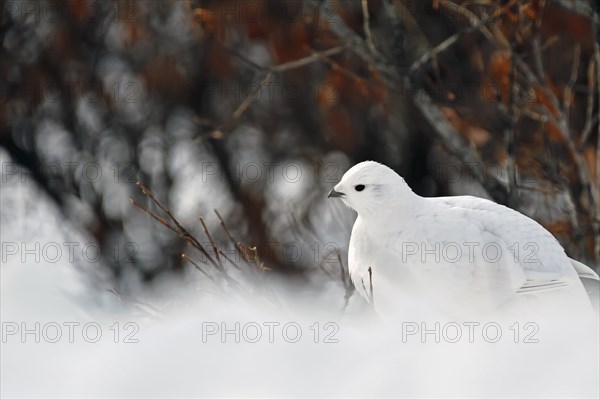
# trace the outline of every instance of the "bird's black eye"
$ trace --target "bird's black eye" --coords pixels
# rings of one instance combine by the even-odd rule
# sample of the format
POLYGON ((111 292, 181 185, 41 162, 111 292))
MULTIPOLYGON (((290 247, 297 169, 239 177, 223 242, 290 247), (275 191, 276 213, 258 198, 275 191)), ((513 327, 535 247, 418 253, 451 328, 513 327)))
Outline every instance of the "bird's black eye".
POLYGON ((356 191, 358 191, 359 192, 364 190, 365 189, 365 185, 361 184, 359 184, 354 187, 356 191))

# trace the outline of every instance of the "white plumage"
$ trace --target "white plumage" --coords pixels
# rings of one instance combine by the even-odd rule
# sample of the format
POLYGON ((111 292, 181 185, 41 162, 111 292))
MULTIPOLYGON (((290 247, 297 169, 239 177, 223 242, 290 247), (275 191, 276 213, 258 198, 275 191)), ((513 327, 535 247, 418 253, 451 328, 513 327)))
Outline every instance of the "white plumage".
POLYGON ((400 301, 410 301, 428 305, 451 315, 467 315, 517 307, 521 311, 535 315, 542 308, 590 308, 590 301, 580 279, 580 275, 598 282, 598 275, 589 268, 570 259, 558 241, 541 225, 519 212, 487 200, 470 196, 423 198, 413 193, 403 179, 391 169, 379 163, 368 161, 357 164, 348 171, 330 193, 328 197, 340 197, 343 202, 358 213, 352 232, 349 249, 349 268, 353 283, 360 294, 373 304, 380 315, 393 315, 400 301))

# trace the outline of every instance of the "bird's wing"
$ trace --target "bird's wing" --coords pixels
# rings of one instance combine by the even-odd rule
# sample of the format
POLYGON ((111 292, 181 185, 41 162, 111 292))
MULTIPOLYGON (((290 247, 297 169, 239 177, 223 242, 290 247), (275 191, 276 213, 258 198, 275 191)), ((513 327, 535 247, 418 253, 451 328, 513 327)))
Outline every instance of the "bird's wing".
POLYGON ((432 242, 477 242, 481 251, 475 251, 472 259, 466 260, 462 258, 459 263, 441 262, 442 268, 460 270, 469 278, 473 289, 496 290, 505 294, 509 288, 519 293, 540 291, 558 288, 568 285, 576 274, 563 249, 558 242, 546 229, 530 218, 509 208, 484 199, 468 196, 458 196, 428 199, 427 212, 417 218, 422 229, 421 236, 432 242), (497 258, 492 251, 501 251, 501 257, 497 258), (436 229, 424 229, 435 225, 436 229), (483 250, 487 246, 488 254, 483 250))

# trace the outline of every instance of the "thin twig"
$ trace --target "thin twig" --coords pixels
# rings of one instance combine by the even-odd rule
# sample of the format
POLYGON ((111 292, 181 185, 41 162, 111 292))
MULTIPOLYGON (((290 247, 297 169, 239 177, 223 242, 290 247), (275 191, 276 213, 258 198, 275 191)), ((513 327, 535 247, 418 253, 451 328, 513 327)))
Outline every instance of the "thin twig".
POLYGON ((317 265, 319 269, 320 269, 328 276, 334 281, 338 279, 338 278, 323 266, 324 262, 324 260, 321 260, 317 265))
MULTIPOLYGON (((480 19, 476 14, 472 12, 463 5, 449 0, 446 0, 439 3, 440 7, 450 12, 454 12, 458 14, 468 21, 476 21, 480 19)), ((490 42, 494 42, 494 37, 486 26, 481 27, 481 31, 484 35, 490 42)))
MULTIPOLYGON (((510 80, 508 103, 509 122, 505 134, 505 143, 507 158, 507 163, 509 206, 518 210, 517 174, 514 153, 516 129, 518 118, 516 111, 517 103, 516 105, 518 87, 516 81, 516 75, 517 73, 515 59, 515 46, 514 41, 510 41, 510 62, 511 64, 509 80, 510 80)), ((520 30, 522 21, 521 9, 519 6, 518 25, 518 30, 520 30)))
MULTIPOLYGON (((186 241, 203 254, 213 267, 219 272, 226 282, 240 291, 240 293, 246 293, 245 288, 235 279, 228 274, 221 261, 220 256, 222 256, 233 265, 236 269, 241 270, 237 264, 228 257, 220 250, 211 235, 202 217, 199 218, 200 221, 215 253, 215 257, 218 261, 213 258, 196 238, 190 234, 174 216, 169 209, 156 199, 150 191, 138 182, 137 185, 145 196, 166 214, 176 226, 172 226, 168 221, 151 211, 140 205, 132 198, 130 200, 134 206, 153 218, 186 241)), ((276 295, 265 281, 263 275, 258 273, 258 269, 262 272, 269 270, 264 265, 260 259, 256 247, 249 248, 254 254, 253 260, 249 260, 244 251, 242 243, 235 241, 224 221, 216 209, 214 211, 220 221, 221 225, 244 259, 246 261, 252 261, 257 268, 253 268, 264 288, 268 289, 271 293, 272 300, 279 304, 280 302, 276 295)), ((186 254, 182 254, 182 258, 188 261, 197 269, 216 283, 213 278, 186 254)))
POLYGON ((336 46, 326 50, 320 51, 313 51, 311 55, 299 59, 272 66, 265 66, 258 64, 243 54, 222 42, 216 42, 234 56, 239 58, 247 64, 258 70, 266 72, 280 73, 305 66, 314 62, 318 61, 321 56, 326 56, 326 57, 338 54, 345 50, 345 46, 336 46))
MULTIPOLYGON (((311 55, 298 60, 292 61, 268 68, 261 67, 269 71, 257 87, 254 88, 232 114, 230 119, 221 125, 215 130, 219 132, 223 130, 226 126, 230 125, 242 116, 244 112, 248 109, 255 99, 257 94, 266 86, 271 83, 275 73, 279 73, 285 71, 301 67, 316 61, 320 58, 318 54, 311 54, 311 55)), ((339 46, 322 52, 323 56, 333 55, 343 51, 343 47, 339 46)))
POLYGON ((539 4, 539 14, 538 18, 535 22, 535 33, 533 38, 533 42, 534 64, 540 81, 545 83, 546 81, 545 73, 543 63, 543 58, 541 46, 541 28, 546 5, 546 0, 541 0, 539 4))
POLYGON ((209 240, 213 249, 217 262, 219 263, 221 268, 223 268, 223 266, 220 259, 218 247, 216 243, 213 239, 205 223, 204 219, 200 215, 199 220, 200 222, 203 227, 205 234, 209 240))
POLYGON ((366 288, 364 281, 365 280, 361 278, 361 282, 365 296, 368 296, 368 292, 369 293, 366 288))
MULTIPOLYGON (((211 134, 212 137, 217 138, 223 138, 223 131, 237 121, 250 106, 255 100, 258 93, 266 86, 270 83, 273 77, 273 73, 269 71, 256 88, 255 86, 254 88, 238 106, 231 115, 230 118, 220 124, 215 128, 211 134)), ((201 135, 198 139, 202 139, 201 135)))
POLYGON ((393 91, 388 88, 384 82, 380 80, 374 80, 366 79, 351 71, 341 65, 322 53, 314 53, 316 54, 335 71, 339 72, 343 75, 352 80, 356 82, 360 82, 370 87, 379 87, 393 91))
POLYGON ((221 226, 230 240, 234 245, 236 249, 242 257, 244 261, 248 262, 250 261, 247 257, 239 242, 233 237, 223 219, 219 213, 216 209, 212 210, 214 211, 218 218, 221 226))
POLYGON ((573 88, 576 82, 578 74, 579 67, 581 59, 581 44, 576 44, 575 46, 572 67, 569 80, 564 90, 563 99, 563 107, 565 115, 565 119, 568 124, 571 106, 574 102, 574 97, 573 88))
POLYGON ((183 260, 185 260, 189 262, 198 270, 204 275, 208 278, 215 283, 216 283, 213 277, 211 276, 206 272, 193 260, 189 257, 184 254, 181 255, 181 256, 183 260))
MULTIPOLYGON (((600 109, 600 29, 600 23, 596 18, 594 24, 593 24, 595 32, 594 51, 594 55, 596 67, 596 77, 598 101, 598 106, 600 109)), ((594 253, 596 258, 595 261, 600 269, 600 199, 596 202, 595 213, 595 221, 594 225, 595 238, 594 253)), ((599 185, 598 180, 600 178, 600 120, 597 124, 596 162, 596 194, 599 185)))
POLYGON ((586 122, 582 132, 581 137, 579 144, 579 151, 582 152, 586 143, 590 136, 592 131, 592 127, 594 100, 594 91, 596 83, 595 78, 596 63, 593 56, 589 63, 587 72, 588 88, 587 86, 588 94, 587 98, 586 117, 586 122))
MULTIPOLYGON (((344 46, 339 46, 320 52, 316 52, 306 57, 296 60, 284 63, 271 67, 262 66, 256 63, 244 55, 221 42, 217 42, 231 53, 253 67, 262 71, 267 71, 266 75, 261 81, 246 97, 237 107, 228 119, 219 124, 212 132, 210 136, 214 138, 222 138, 224 130, 233 124, 245 113, 255 100, 259 92, 266 86, 270 84, 274 77, 274 74, 302 67, 319 60, 322 56, 326 57, 340 53, 344 50, 344 46)), ((195 140, 202 140, 205 135, 201 135, 195 140)))
POLYGON ((346 273, 346 269, 344 266, 341 255, 341 252, 337 248, 336 252, 339 268, 340 266, 340 278, 344 286, 345 290, 344 300, 344 304, 343 308, 346 309, 349 303, 350 299, 354 293, 355 289, 349 274, 346 273))
POLYGON ((340 278, 345 284, 346 280, 346 272, 344 267, 339 249, 336 249, 336 255, 338 262, 339 267, 340 265, 340 278))
POLYGON ((256 246, 251 246, 253 247, 249 247, 249 250, 253 252, 253 260, 254 264, 258 267, 260 271, 265 271, 270 270, 269 268, 265 266, 264 262, 260 259, 260 254, 259 256, 258 250, 256 246))
POLYGON ((421 58, 412 64, 409 70, 410 76, 414 75, 417 71, 430 61, 434 55, 438 55, 448 49, 459 40, 463 36, 482 29, 496 22, 502 15, 507 10, 514 4, 515 0, 512 0, 506 4, 499 10, 495 11, 492 15, 482 19, 478 19, 472 24, 462 29, 443 41, 428 52, 424 54, 421 58))
POLYGON ((317 11, 322 15, 326 17, 330 28, 337 36, 344 39, 348 49, 352 51, 367 63, 374 66, 375 68, 388 82, 393 83, 398 81, 399 77, 395 67, 390 64, 378 51, 371 49, 361 37, 348 27, 339 15, 335 11, 331 4, 331 0, 326 0, 321 2, 317 1, 312 2, 315 6, 317 11))
POLYGON ((345 50, 343 46, 337 46, 330 49, 322 51, 313 51, 311 55, 305 57, 298 60, 292 61, 275 66, 269 69, 273 72, 281 72, 286 71, 304 66, 319 60, 324 57, 329 57, 340 53, 345 50))
POLYGON ((138 203, 132 198, 129 199, 133 206, 134 206, 154 219, 166 227, 173 232, 179 235, 179 231, 175 228, 171 226, 168 222, 161 217, 157 215, 151 211, 145 208, 138 203))
POLYGON ((241 269, 238 264, 229 258, 223 251, 219 250, 219 252, 223 258, 229 262, 233 267, 239 270, 241 270, 241 269))
POLYGON ((148 316, 153 318, 161 314, 160 310, 150 304, 136 299, 132 297, 126 295, 121 292, 115 287, 109 289, 104 289, 108 292, 116 296, 122 304, 130 307, 134 307, 143 312, 148 316))
POLYGON ((372 36, 370 28, 368 4, 367 0, 362 0, 361 3, 362 7, 363 21, 363 28, 368 46, 369 46, 372 51, 375 52, 376 50, 374 45, 372 36))
POLYGON ((599 207, 600 199, 598 199, 592 188, 589 170, 587 169, 585 160, 581 154, 577 151, 577 147, 569 130, 568 121, 565 112, 561 112, 561 108, 558 100, 551 91, 540 83, 538 79, 524 62, 517 57, 516 59, 517 65, 525 75, 529 82, 535 84, 551 103, 553 109, 549 110, 545 107, 542 109, 548 117, 550 122, 554 124, 561 135, 567 146, 568 153, 576 166, 579 179, 584 191, 587 195, 591 207, 599 207))
MULTIPOLYGON (((252 268, 261 284, 263 288, 266 288, 270 292, 272 300, 281 305, 281 303, 276 294, 264 278, 262 272, 269 270, 259 258, 257 247, 249 247, 248 249, 253 252, 254 255, 252 259, 249 258, 244 244, 235 239, 229 230, 224 220, 216 209, 213 209, 220 222, 221 226, 232 243, 234 244, 235 248, 242 257, 244 261, 254 264, 255 268, 252 268)), ((227 260, 233 264, 233 261, 223 253, 221 253, 227 260)))
MULTIPOLYGON (((153 202, 157 206, 166 213, 170 220, 176 225, 177 229, 175 232, 184 240, 191 244, 195 248, 200 251, 215 268, 220 269, 218 263, 210 255, 201 243, 183 227, 183 226, 174 216, 167 207, 164 206, 160 201, 156 199, 152 193, 139 182, 135 183, 143 194, 153 202)), ((136 200, 130 199, 135 206, 141 209, 162 223, 162 219, 151 212, 152 211, 147 210, 135 203, 136 200)), ((168 223, 167 225, 163 224, 173 230, 168 223)))
POLYGON ((370 292, 370 296, 371 302, 374 306, 374 301, 373 284, 372 273, 372 269, 369 265, 368 270, 369 276, 370 292))

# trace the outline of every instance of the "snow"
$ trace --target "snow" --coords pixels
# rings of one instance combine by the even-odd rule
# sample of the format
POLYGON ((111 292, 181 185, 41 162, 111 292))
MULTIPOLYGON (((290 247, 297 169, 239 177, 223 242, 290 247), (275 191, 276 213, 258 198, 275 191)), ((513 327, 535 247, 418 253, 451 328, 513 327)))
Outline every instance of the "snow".
MULTIPOLYGON (((319 398, 323 397, 434 398, 599 398, 599 353, 597 320, 582 326, 548 321, 480 320, 471 344, 465 321, 453 321, 434 314, 423 314, 409 303, 399 305, 402 321, 387 322, 379 319, 359 296, 353 296, 347 309, 343 312, 343 289, 336 283, 323 281, 318 290, 276 279, 269 282, 281 301, 281 307, 263 300, 259 293, 249 297, 211 293, 181 280, 166 280, 156 288, 137 291, 136 300, 153 306, 125 306, 106 290, 112 283, 100 274, 100 264, 86 261, 79 251, 76 264, 63 257, 55 262, 24 260, 2 249, 0 318, 2 322, 0 392, 2 398, 319 398), (502 330, 502 337, 494 344, 494 328, 485 335, 481 329, 485 323, 496 323, 502 330), (539 341, 528 343, 526 322, 534 322, 540 330, 532 336, 539 341), (39 322, 40 343, 31 332, 22 339, 22 327, 35 331, 35 322, 39 322), (102 333, 96 344, 94 327, 83 333, 85 324, 98 324, 102 333), (54 323, 61 327, 62 338, 52 344, 54 323), (463 337, 456 343, 451 343, 455 326, 461 327, 463 337), (240 334, 239 344, 231 332, 222 339, 223 327, 240 334), (261 339, 252 344, 256 325, 262 329, 261 339), (67 323, 75 324, 72 344, 69 338, 67 323), (302 328, 302 336, 295 342, 294 327, 302 328), (439 333, 439 344, 431 332, 422 337, 424 329, 439 333), (274 327, 273 342, 269 341, 269 322, 274 327), (16 323, 20 332, 8 334, 16 323), (315 344, 315 322, 320 336, 315 344), (287 334, 282 333, 285 323, 289 326, 287 334), (514 329, 520 333, 515 344, 514 329), (117 321, 119 337, 114 336, 117 321), (325 342, 337 326, 337 332, 325 342)), ((28 246, 71 241, 86 243, 89 239, 64 222, 56 207, 29 181, 24 183, 12 176, 2 182, 0 198, 2 242, 28 246)), ((6 155, 0 152, 0 161, 7 162, 6 155)))

